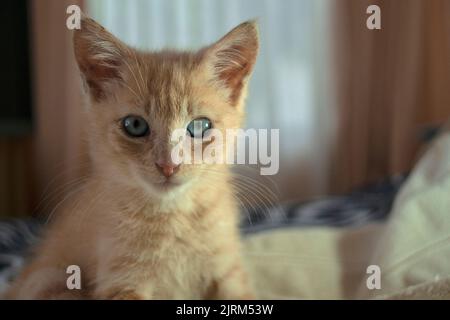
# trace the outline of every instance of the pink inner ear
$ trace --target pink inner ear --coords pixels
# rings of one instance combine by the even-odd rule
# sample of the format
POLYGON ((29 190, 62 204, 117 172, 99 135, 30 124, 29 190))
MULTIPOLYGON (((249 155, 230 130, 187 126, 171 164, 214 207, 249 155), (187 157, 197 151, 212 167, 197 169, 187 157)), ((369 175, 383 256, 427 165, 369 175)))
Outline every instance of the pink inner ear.
POLYGON ((93 98, 98 101, 105 98, 105 93, 102 85, 107 81, 116 80, 120 80, 121 76, 118 70, 120 63, 117 61, 109 61, 105 64, 96 63, 91 61, 87 58, 85 62, 80 64, 80 69, 83 73, 85 77, 87 85, 89 86, 90 92, 93 98))
POLYGON ((247 43, 244 45, 233 45, 216 53, 218 60, 215 67, 219 79, 224 81, 227 86, 231 89, 230 101, 233 105, 237 103, 243 88, 246 77, 250 74, 256 59, 258 47, 256 41, 247 43))
POLYGON ((121 42, 108 32, 101 26, 91 19, 84 17, 82 21, 81 29, 74 32, 74 50, 76 59, 78 63, 79 67, 85 78, 91 94, 92 98, 98 101, 102 99, 106 96, 105 87, 105 83, 112 80, 120 80, 121 76, 119 69, 123 58, 120 54, 123 46, 121 42))
POLYGON ((258 33, 256 23, 252 21, 248 21, 241 24, 232 30, 226 35, 211 47, 214 55, 214 67, 216 76, 231 90, 229 99, 232 104, 236 105, 242 93, 246 81, 254 66, 258 52, 259 46, 258 33))

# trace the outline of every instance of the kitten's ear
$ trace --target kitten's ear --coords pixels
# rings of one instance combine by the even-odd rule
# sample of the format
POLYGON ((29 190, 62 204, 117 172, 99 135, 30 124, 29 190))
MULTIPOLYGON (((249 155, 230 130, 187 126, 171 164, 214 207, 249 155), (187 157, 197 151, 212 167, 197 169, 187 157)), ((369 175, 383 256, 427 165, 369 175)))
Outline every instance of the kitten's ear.
POLYGON ((122 76, 120 72, 120 68, 126 58, 128 47, 95 21, 83 15, 81 21, 81 29, 75 30, 73 38, 75 56, 80 70, 82 73, 92 98, 98 101, 104 98, 107 94, 107 90, 108 86, 115 82, 122 80, 122 76))
POLYGON ((245 90, 246 84, 255 64, 259 48, 259 42, 258 29, 256 21, 249 21, 241 24, 232 30, 217 42, 206 49, 205 58, 208 64, 212 69, 213 76, 226 86, 229 91, 229 99, 232 104, 236 104, 241 96, 243 90, 245 90))

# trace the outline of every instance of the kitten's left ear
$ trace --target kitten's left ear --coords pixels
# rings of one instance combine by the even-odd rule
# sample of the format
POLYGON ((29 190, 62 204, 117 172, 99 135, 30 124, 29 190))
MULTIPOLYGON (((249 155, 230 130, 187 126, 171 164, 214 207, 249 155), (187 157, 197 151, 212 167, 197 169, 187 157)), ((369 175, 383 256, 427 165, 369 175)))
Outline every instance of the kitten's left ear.
POLYGON ((101 100, 110 94, 107 87, 122 80, 121 68, 128 55, 129 50, 128 47, 99 24, 83 14, 81 21, 81 26, 80 30, 75 30, 73 37, 74 49, 75 56, 80 70, 83 75, 92 97, 96 100, 101 100))
POLYGON ((224 85, 229 92, 229 100, 231 104, 236 105, 246 87, 247 82, 255 64, 259 48, 259 42, 258 29, 256 21, 249 21, 241 24, 232 30, 217 42, 206 49, 205 56, 205 60, 215 80, 219 80, 219 83, 224 85))

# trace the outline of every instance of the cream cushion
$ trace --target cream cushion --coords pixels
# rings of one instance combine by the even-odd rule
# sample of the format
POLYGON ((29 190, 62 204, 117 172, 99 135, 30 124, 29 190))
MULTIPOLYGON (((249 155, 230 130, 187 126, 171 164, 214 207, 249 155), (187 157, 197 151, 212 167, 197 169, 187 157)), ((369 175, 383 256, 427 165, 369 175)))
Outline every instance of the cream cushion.
POLYGON ((244 241, 244 254, 258 297, 268 299, 363 299, 368 298, 387 299, 450 298, 450 133, 443 133, 433 144, 416 166, 396 198, 389 220, 383 224, 375 224, 355 229, 325 228, 281 229, 249 236, 244 241), (366 272, 369 265, 376 265, 380 267, 381 289, 368 290, 366 281, 370 275, 366 272))

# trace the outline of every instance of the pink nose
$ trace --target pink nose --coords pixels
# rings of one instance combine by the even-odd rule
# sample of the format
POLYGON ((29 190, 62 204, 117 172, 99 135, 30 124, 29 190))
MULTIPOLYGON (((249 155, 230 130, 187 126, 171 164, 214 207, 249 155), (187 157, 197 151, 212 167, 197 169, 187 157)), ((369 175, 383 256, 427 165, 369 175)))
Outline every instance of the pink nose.
POLYGON ((179 165, 164 163, 157 162, 156 165, 159 170, 164 176, 168 178, 178 171, 180 165, 179 165))

